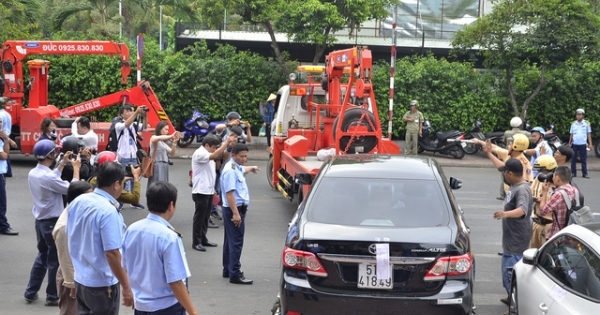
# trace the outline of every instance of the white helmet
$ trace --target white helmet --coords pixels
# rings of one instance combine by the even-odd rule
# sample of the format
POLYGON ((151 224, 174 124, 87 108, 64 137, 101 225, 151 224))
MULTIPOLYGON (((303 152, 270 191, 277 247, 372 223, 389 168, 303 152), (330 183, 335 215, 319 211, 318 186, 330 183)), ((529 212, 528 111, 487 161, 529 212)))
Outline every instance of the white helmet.
POLYGON ((513 128, 518 128, 522 125, 522 121, 520 117, 513 117, 510 122, 510 126, 513 128))

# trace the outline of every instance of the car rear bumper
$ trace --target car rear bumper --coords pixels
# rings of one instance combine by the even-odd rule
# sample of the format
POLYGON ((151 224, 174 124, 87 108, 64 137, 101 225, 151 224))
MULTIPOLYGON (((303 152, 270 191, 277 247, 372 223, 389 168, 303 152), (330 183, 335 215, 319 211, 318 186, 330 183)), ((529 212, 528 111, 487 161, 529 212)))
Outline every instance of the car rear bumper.
POLYGON ((472 291, 468 282, 462 281, 447 281, 441 291, 436 295, 424 297, 383 297, 336 294, 320 292, 311 288, 308 281, 290 277, 284 275, 280 296, 282 315, 286 315, 288 311, 307 315, 325 314, 332 315, 364 315, 411 314, 417 315, 438 314, 452 315, 457 314, 469 314, 472 306, 472 291))

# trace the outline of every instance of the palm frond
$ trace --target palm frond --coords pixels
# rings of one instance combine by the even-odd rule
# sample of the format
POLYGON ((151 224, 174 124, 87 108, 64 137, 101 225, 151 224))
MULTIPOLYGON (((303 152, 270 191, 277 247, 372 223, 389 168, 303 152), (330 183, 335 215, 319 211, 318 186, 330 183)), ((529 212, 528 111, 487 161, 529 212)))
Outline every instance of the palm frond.
POLYGON ((54 15, 52 19, 53 21, 53 25, 56 30, 60 30, 65 20, 74 15, 81 12, 89 12, 95 8, 89 3, 84 3, 86 4, 81 4, 70 6, 63 8, 54 15))

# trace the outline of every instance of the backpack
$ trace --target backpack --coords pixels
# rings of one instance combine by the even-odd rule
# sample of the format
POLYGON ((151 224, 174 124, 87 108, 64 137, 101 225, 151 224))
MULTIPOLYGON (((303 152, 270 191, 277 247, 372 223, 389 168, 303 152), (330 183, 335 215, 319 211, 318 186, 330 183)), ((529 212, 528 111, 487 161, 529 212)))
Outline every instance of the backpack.
MULTIPOLYGON (((568 197, 567 193, 563 190, 559 190, 567 206, 567 211, 565 219, 564 225, 561 226, 557 221, 559 229, 562 229, 568 225, 575 224, 579 225, 591 222, 594 220, 593 214, 588 206, 580 205, 579 190, 575 188, 575 205, 572 205, 571 199, 568 197)), ((554 218, 556 221, 556 217, 554 214, 554 218)))
POLYGON ((108 151, 116 152, 118 147, 118 142, 120 137, 123 133, 124 129, 119 136, 117 136, 115 127, 116 123, 121 122, 123 118, 119 117, 114 117, 111 123, 111 125, 109 131, 109 136, 106 148, 107 152, 108 151))

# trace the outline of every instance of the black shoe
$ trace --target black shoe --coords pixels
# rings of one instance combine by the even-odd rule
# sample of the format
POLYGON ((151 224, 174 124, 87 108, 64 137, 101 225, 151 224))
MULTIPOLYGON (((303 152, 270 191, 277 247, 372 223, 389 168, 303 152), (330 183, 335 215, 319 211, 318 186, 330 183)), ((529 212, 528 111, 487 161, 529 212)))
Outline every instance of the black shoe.
POLYGON ((202 245, 198 244, 198 245, 193 246, 193 250, 194 248, 195 250, 205 252, 206 250, 202 245))
POLYGON ((218 244, 213 242, 207 241, 205 242, 204 243, 203 241, 202 246, 209 247, 217 247, 218 245, 218 244))
POLYGON ((229 282, 235 284, 251 285, 253 282, 253 280, 247 279, 242 275, 239 276, 235 278, 230 278, 229 282))
POLYGON ((495 198, 498 200, 503 201, 504 201, 505 198, 504 198, 500 196, 499 196, 495 198))
POLYGON ((572 174, 573 179, 574 177, 578 177, 577 176, 576 174, 572 174))
POLYGON ((25 301, 29 304, 38 299, 38 294, 36 293, 33 297, 27 298, 29 297, 25 297, 25 301))
MULTIPOLYGON (((225 278, 229 278, 229 272, 227 271, 223 271, 222 273, 222 277, 225 278)), ((243 277, 244 275, 243 271, 240 271, 240 277, 243 277)))
POLYGON ((168 165, 172 165, 171 166, 175 164, 169 159, 168 161, 168 165))
POLYGON ((496 253, 500 256, 503 256, 503 252, 498 252, 496 253))
POLYGON ((589 175, 584 175, 583 177, 587 179, 590 179, 589 175))
POLYGON ((59 299, 58 301, 58 299, 54 300, 46 299, 45 306, 58 306, 59 299))
POLYGON ((208 224, 208 228, 219 228, 219 225, 215 224, 212 220, 213 219, 209 219, 208 224))
POLYGON ((19 234, 19 232, 9 227, 9 228, 4 229, 0 231, 0 234, 9 235, 14 236, 19 234))

